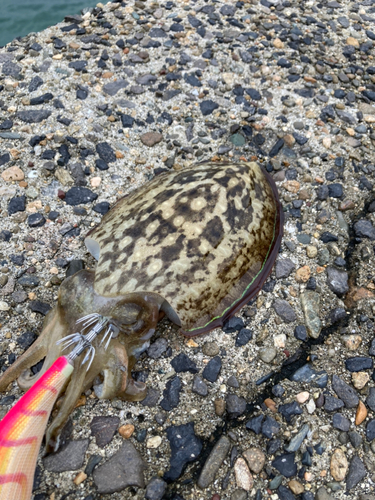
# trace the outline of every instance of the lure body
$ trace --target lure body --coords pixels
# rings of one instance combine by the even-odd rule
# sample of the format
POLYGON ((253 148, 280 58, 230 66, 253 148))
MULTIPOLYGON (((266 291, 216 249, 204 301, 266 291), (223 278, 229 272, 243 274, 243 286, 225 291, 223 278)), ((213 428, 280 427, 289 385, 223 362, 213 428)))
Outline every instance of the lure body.
POLYGON ((73 371, 73 367, 65 356, 60 356, 50 368, 23 396, 0 422, 0 500, 29 500, 31 496, 36 463, 41 443, 52 408, 61 390, 73 371))

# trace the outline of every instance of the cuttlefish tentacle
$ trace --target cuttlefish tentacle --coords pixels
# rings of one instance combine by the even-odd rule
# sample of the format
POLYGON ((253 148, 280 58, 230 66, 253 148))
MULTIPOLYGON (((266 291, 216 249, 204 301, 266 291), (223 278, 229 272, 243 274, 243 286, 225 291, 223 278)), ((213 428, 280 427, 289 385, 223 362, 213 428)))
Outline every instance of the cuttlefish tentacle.
POLYGON ((84 370, 75 369, 72 374, 71 378, 66 390, 63 402, 57 415, 54 419, 47 431, 46 436, 46 451, 57 451, 59 444, 58 436, 66 422, 69 415, 75 407, 78 400, 81 395, 86 375, 86 371, 84 370))
POLYGON ((48 325, 48 328, 44 328, 41 334, 38 338, 8 369, 0 378, 0 392, 5 391, 7 386, 12 382, 17 379, 22 390, 26 390, 30 388, 43 373, 49 368, 59 355, 58 349, 55 349, 55 338, 65 331, 60 322, 58 307, 51 310, 45 318, 45 325, 48 325), (41 371, 34 375, 31 375, 30 368, 36 364, 46 356, 49 359, 48 364, 45 362, 41 371), (51 338, 51 332, 54 333, 51 338))

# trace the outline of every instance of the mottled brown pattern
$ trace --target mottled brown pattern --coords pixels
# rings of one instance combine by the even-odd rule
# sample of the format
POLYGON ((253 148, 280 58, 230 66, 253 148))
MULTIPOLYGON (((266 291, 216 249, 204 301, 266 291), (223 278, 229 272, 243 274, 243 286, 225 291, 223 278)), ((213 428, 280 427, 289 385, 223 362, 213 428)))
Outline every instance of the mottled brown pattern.
POLYGON ((97 293, 106 296, 116 296, 134 292, 152 292, 160 295, 172 306, 180 318, 183 331, 200 331, 202 327, 222 314, 244 295, 249 284, 258 280, 277 238, 280 233, 281 217, 276 192, 263 170, 255 163, 226 164, 204 163, 179 172, 169 172, 156 177, 152 181, 119 201, 103 219, 100 225, 88 236, 100 246, 100 256, 96 270, 95 287, 97 293))

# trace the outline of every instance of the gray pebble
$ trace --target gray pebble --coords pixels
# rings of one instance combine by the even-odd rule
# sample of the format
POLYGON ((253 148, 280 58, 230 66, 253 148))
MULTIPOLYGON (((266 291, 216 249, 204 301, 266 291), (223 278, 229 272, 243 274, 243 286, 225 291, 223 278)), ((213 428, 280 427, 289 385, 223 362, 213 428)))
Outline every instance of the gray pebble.
POLYGON ((108 460, 104 464, 97 467, 93 473, 93 478, 96 486, 100 494, 113 493, 124 489, 129 486, 134 486, 141 488, 145 488, 144 475, 145 466, 140 454, 129 440, 123 442, 121 448, 108 460))
POLYGON ((226 397, 226 408, 230 418, 236 418, 243 414, 245 412, 246 408, 246 400, 234 394, 228 394, 226 397))
POLYGON ((322 485, 320 488, 319 487, 315 496, 315 500, 335 500, 327 491, 322 485))
POLYGON ((278 299, 276 299, 273 303, 273 307, 278 316, 282 318, 287 324, 296 320, 296 315, 293 309, 290 305, 286 300, 278 299))
POLYGON ((277 280, 278 279, 283 278, 287 278, 295 269, 295 265, 290 259, 286 258, 284 259, 278 259, 276 263, 275 271, 277 280))
POLYGON ((215 445, 205 463, 199 477, 197 484, 200 488, 204 489, 208 487, 214 480, 217 473, 228 453, 231 446, 230 441, 227 436, 222 436, 215 445))
POLYGON ((327 268, 327 283, 329 287, 336 295, 341 296, 345 294, 349 290, 348 283, 348 275, 347 271, 339 270, 331 266, 327 268))
POLYGON ((359 457, 355 455, 352 460, 350 464, 348 474, 346 478, 346 490, 350 490, 356 486, 359 482, 367 476, 367 472, 365 467, 363 463, 359 457))
POLYGON ((258 355, 261 360, 267 363, 271 363, 276 356, 277 355, 277 351, 275 347, 271 346, 272 347, 267 347, 260 349, 258 355))
POLYGON ((333 389, 337 395, 344 403, 346 408, 353 408, 357 407, 359 400, 355 389, 346 384, 341 378, 334 374, 332 377, 332 385, 333 389))
POLYGON ((164 481, 159 477, 155 476, 150 481, 147 486, 145 494, 145 498, 148 500, 160 500, 162 499, 167 487, 167 483, 164 481))
POLYGON ((204 397, 208 395, 208 389, 207 385, 204 381, 200 375, 195 375, 193 380, 192 391, 197 394, 204 397))
POLYGON ((75 471, 81 468, 84 462, 85 456, 90 440, 88 439, 80 439, 82 440, 69 441, 68 444, 56 453, 49 455, 43 459, 43 464, 46 470, 53 472, 75 471))
POLYGON ((231 495, 230 500, 247 500, 248 498, 248 492, 242 489, 236 489, 231 495))
POLYGON ((148 356, 152 358, 153 359, 159 359, 162 355, 166 351, 168 347, 168 343, 166 339, 164 338, 157 338, 155 342, 151 344, 147 351, 148 356))

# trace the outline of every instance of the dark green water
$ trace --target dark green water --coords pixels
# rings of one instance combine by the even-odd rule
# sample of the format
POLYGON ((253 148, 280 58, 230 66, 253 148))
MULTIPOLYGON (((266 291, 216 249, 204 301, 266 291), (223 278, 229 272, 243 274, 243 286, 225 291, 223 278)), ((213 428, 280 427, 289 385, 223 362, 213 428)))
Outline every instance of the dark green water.
POLYGON ((63 21, 64 15, 79 14, 81 9, 88 7, 93 7, 97 4, 99 0, 0 0, 0 46, 3 46, 18 36, 24 36, 31 32, 37 32, 57 23, 63 21))

